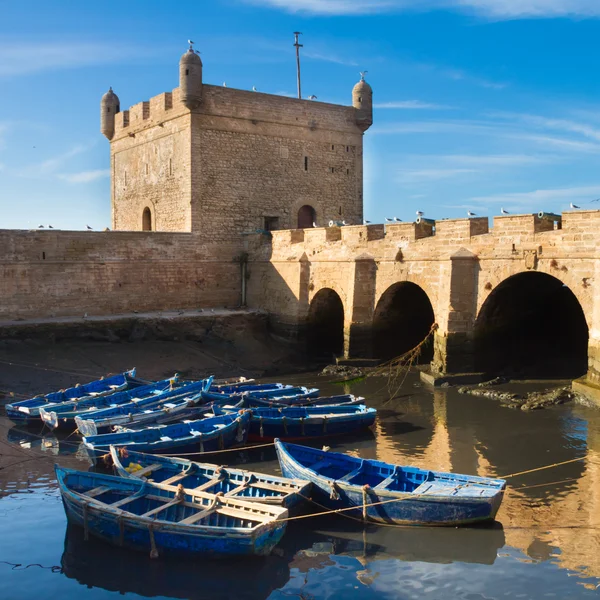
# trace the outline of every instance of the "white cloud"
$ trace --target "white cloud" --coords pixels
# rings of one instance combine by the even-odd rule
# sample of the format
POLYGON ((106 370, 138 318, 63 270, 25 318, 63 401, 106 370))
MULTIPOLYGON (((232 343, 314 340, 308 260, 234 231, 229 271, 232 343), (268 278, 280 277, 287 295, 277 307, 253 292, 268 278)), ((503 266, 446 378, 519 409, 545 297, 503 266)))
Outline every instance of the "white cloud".
POLYGON ((301 57, 305 58, 322 61, 329 62, 342 65, 351 66, 358 66, 358 63, 353 60, 349 58, 343 58, 335 54, 330 53, 326 52, 322 52, 304 51, 301 57))
POLYGON ((513 166, 518 166, 530 164, 537 164, 547 162, 553 158, 547 156, 516 154, 490 155, 467 155, 458 154, 454 155, 448 155, 437 157, 427 157, 434 158, 453 164, 476 166, 502 167, 513 166))
POLYGON ((62 178, 58 173, 63 167, 70 163, 72 158, 85 152, 89 149, 89 146, 81 145, 77 145, 64 152, 47 159, 18 168, 13 169, 12 174, 18 177, 33 179, 36 178, 44 178, 55 177, 62 178))
POLYGON ((148 51, 147 46, 141 47, 119 43, 72 41, 47 41, 39 40, 34 43, 19 41, 6 41, 0 42, 0 76, 16 76, 30 74, 35 72, 77 68, 87 66, 104 64, 146 57, 155 50, 148 51))
MULTIPOLYGON (((539 127, 533 127, 527 123, 513 123, 508 125, 504 122, 497 121, 459 120, 448 120, 410 121, 388 124, 373 127, 369 135, 420 134, 450 134, 484 136, 489 138, 508 139, 525 142, 542 150, 547 151, 551 149, 571 153, 600 153, 600 143, 595 143, 570 137, 562 137, 538 131, 539 127)), ((554 123, 565 121, 555 119, 547 119, 554 123)), ((565 130, 569 132, 575 132, 575 127, 565 130)), ((581 134, 587 128, 582 123, 581 134)), ((591 130, 586 134, 591 137, 591 130)), ((540 118, 540 123, 544 120, 540 118)))
POLYGON ((401 109, 432 110, 443 110, 452 109, 453 107, 446 105, 425 102, 417 100, 406 100, 402 101, 394 101, 378 103, 374 103, 373 107, 376 109, 401 109))
POLYGON ((96 170, 92 170, 75 173, 62 174, 58 174, 57 177, 62 180, 72 183, 88 183, 100 179, 110 177, 110 169, 98 169, 96 170))
POLYGON ((600 17, 600 3, 596 0, 429 0, 425 2, 421 0, 244 0, 249 3, 269 6, 294 13, 299 12, 328 15, 359 15, 376 13, 397 12, 410 10, 423 12, 438 9, 449 10, 478 15, 485 18, 500 19, 528 18, 585 17, 600 17))
POLYGON ((545 204, 558 201, 571 202, 578 204, 582 204, 590 203, 600 195, 600 185, 595 185, 591 186, 584 186, 565 188, 547 189, 543 189, 525 192, 515 192, 489 195, 470 198, 471 202, 486 204, 499 204, 503 203, 507 205, 520 206, 541 207, 545 204))
POLYGON ((436 180, 440 180, 452 178, 463 175, 476 173, 477 169, 459 168, 430 168, 424 169, 406 170, 400 171, 397 181, 403 183, 409 183, 424 182, 436 180))

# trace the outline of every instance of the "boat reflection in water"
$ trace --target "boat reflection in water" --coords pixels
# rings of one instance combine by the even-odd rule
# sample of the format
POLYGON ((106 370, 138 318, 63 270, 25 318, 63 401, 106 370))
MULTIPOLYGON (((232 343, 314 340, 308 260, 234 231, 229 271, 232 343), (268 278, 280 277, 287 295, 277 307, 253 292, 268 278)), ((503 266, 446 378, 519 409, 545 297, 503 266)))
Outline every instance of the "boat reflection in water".
POLYGON ((246 557, 242 560, 204 560, 200 561, 170 560, 163 557, 158 560, 150 559, 149 554, 133 552, 115 547, 95 539, 84 540, 83 529, 69 525, 66 532, 64 550, 61 561, 63 573, 69 578, 77 580, 81 585, 100 588, 122 594, 133 593, 145 597, 165 596, 171 598, 210 598, 214 600, 233 598, 241 600, 265 600, 274 590, 284 586, 290 578, 289 558, 277 547, 273 555, 266 557, 246 557))
POLYGON ((220 560, 189 561, 161 559, 152 561, 147 554, 130 552, 91 538, 85 542, 82 528, 67 526, 61 566, 65 575, 88 587, 97 587, 122 594, 133 593, 146 597, 164 596, 172 598, 208 598, 215 600, 228 598, 260 600, 268 598, 273 591, 284 587, 290 579, 292 568, 306 573, 309 569, 322 569, 332 564, 332 555, 342 555, 356 559, 364 570, 356 572, 360 583, 368 584, 368 565, 379 560, 414 561, 445 564, 456 562, 493 565, 499 549, 504 545, 504 533, 499 522, 487 527, 463 528, 459 530, 443 528, 389 528, 370 526, 365 530, 362 525, 337 517, 317 517, 309 528, 304 521, 291 522, 283 539, 271 556, 247 558, 242 561, 220 560))

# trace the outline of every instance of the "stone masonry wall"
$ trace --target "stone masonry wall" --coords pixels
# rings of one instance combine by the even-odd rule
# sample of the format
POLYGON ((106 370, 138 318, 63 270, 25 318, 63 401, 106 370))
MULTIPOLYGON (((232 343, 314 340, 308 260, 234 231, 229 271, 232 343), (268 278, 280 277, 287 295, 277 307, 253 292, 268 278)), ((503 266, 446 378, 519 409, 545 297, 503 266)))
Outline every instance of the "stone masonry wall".
POLYGON ((240 266, 236 259, 240 250, 234 245, 212 245, 191 234, 112 232, 24 231, 0 230, 0 320, 61 316, 106 315, 137 311, 148 311, 203 307, 234 307, 240 304, 240 266))
POLYGON ((362 133, 355 123, 355 108, 214 86, 204 85, 202 105, 190 113, 180 101, 178 89, 138 104, 119 114, 111 148, 113 176, 113 229, 141 230, 143 208, 150 207, 156 231, 194 231, 207 240, 229 240, 234 236, 265 227, 265 217, 277 218, 276 228, 296 227, 299 208, 307 203, 315 209, 317 224, 323 225, 334 219, 356 224, 362 223, 362 133))
POLYGON ((436 332, 434 366, 443 372, 455 371, 468 362, 469 342, 479 311, 491 292, 508 277, 522 272, 535 271, 546 273, 560 280, 574 293, 584 312, 590 332, 588 376, 600 383, 600 237, 597 233, 600 223, 600 211, 573 211, 562 215, 562 229, 557 229, 535 215, 517 215, 494 218, 494 228, 488 229, 487 218, 446 220, 436 222, 435 230, 425 234, 422 226, 412 223, 364 226, 274 232, 271 244, 264 235, 249 241, 251 259, 248 300, 250 306, 263 307, 272 312, 274 325, 281 324, 288 334, 303 326, 313 297, 324 287, 337 291, 345 306, 346 352, 352 348, 351 331, 359 313, 364 327, 382 295, 396 282, 409 281, 421 286, 430 299, 440 329, 436 332), (370 275, 372 281, 365 279, 365 273, 370 275))
POLYGON ((111 147, 112 209, 112 227, 117 230, 142 231, 142 216, 145 208, 149 208, 152 216, 152 231, 191 232, 191 140, 190 115, 172 104, 173 94, 169 93, 154 98, 149 102, 141 103, 117 115, 122 123, 117 128, 111 147))

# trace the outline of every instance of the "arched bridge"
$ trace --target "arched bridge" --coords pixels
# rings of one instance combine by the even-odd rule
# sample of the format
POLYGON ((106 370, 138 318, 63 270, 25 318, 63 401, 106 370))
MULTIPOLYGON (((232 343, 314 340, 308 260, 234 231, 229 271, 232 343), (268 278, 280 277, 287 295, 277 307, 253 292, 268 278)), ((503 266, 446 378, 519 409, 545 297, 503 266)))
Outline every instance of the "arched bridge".
POLYGON ((438 373, 484 372, 517 375, 581 377, 586 374, 590 383, 600 384, 600 295, 594 292, 600 287, 600 211, 570 211, 561 216, 515 215, 496 217, 490 230, 487 217, 430 222, 285 230, 249 239, 248 304, 269 310, 275 330, 284 335, 304 337, 312 353, 358 357, 388 358, 402 354, 425 337, 435 322, 438 326, 430 345, 423 349, 422 357, 438 373))

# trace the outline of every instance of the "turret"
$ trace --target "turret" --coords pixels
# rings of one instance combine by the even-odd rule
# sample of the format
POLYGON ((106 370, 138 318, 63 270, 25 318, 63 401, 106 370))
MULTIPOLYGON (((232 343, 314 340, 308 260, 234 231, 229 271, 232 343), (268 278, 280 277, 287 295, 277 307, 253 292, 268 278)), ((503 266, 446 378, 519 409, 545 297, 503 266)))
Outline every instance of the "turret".
POLYGON ((371 86, 365 81, 364 76, 365 72, 361 73, 361 80, 353 87, 353 105, 356 110, 356 123, 361 131, 365 131, 373 124, 372 101, 373 94, 371 86))
POLYGON ((114 134, 115 128, 115 116, 120 110, 120 102, 118 97, 110 87, 108 92, 104 94, 101 100, 101 132, 107 139, 111 140, 114 134))
POLYGON ((187 52, 181 57, 179 65, 180 69, 180 97, 185 106, 191 110, 197 108, 201 102, 202 98, 202 62, 199 56, 194 50, 190 41, 190 46, 187 52))

